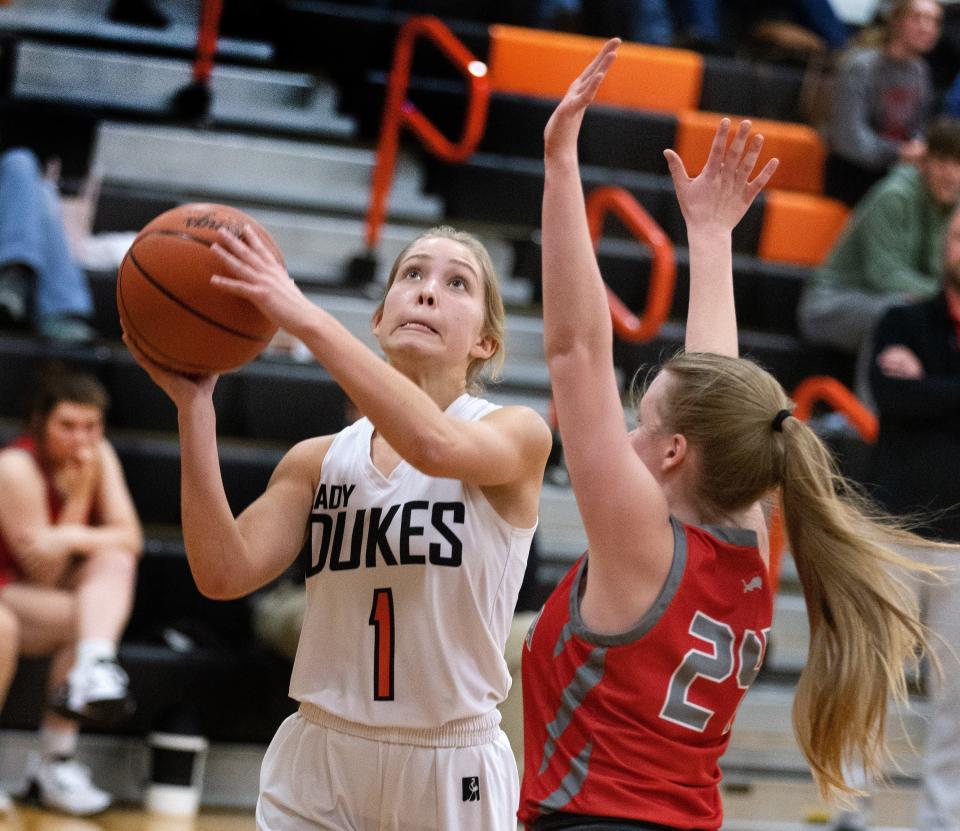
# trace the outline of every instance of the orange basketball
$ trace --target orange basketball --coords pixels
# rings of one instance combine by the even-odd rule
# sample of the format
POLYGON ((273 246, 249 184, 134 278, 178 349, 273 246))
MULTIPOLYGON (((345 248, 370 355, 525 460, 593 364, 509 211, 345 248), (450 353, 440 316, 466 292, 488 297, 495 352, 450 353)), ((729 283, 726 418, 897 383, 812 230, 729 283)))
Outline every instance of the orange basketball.
POLYGON ((216 241, 218 228, 225 227, 239 236, 244 225, 250 225, 272 251, 282 258, 280 251, 266 230, 243 212, 225 205, 196 203, 183 205, 159 215, 140 231, 120 265, 117 283, 117 301, 121 324, 126 335, 152 360, 170 370, 195 375, 218 373, 234 369, 253 359, 269 343, 277 327, 252 304, 211 285, 210 278, 215 273, 224 273, 224 266, 209 246, 216 241))

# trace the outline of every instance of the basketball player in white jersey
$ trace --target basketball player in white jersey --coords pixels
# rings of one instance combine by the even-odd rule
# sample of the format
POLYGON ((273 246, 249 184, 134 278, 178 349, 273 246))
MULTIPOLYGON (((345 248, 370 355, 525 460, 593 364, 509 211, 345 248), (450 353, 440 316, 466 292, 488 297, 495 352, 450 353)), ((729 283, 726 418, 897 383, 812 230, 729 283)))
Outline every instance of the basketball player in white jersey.
POLYGON ((183 533, 191 568, 202 593, 224 599, 246 595, 281 574, 297 556, 308 528, 312 541, 306 569, 307 609, 289 691, 301 707, 281 726, 264 759, 256 818, 260 831, 443 829, 447 831, 513 831, 518 800, 518 773, 495 706, 507 695, 510 679, 502 654, 536 521, 542 477, 552 437, 539 415, 524 407, 497 407, 470 394, 483 365, 502 357, 503 307, 489 255, 475 238, 448 228, 435 229, 410 243, 394 264, 384 300, 374 315, 374 330, 388 361, 371 352, 330 315, 307 299, 249 227, 239 239, 223 231, 218 244, 225 275, 212 278, 224 291, 248 299, 285 330, 303 341, 366 416, 336 435, 306 440, 290 450, 277 467, 264 493, 234 520, 220 478, 212 394, 216 377, 191 379, 163 371, 139 353, 138 360, 178 406, 181 444, 183 533))

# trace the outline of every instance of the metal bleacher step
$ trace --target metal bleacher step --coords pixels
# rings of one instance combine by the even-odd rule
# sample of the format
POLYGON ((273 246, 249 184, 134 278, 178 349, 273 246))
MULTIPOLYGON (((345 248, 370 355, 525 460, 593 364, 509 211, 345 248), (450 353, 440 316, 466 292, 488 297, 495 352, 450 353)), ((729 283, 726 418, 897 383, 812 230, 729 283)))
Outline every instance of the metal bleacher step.
MULTIPOLYGON (((102 47, 155 52, 192 57, 196 47, 197 35, 196 16, 178 15, 172 17, 169 25, 163 28, 151 28, 109 21, 105 16, 109 3, 102 0, 14 0, 8 5, 0 5, 0 33, 64 42, 71 41, 102 47)), ((217 43, 217 61, 255 65, 267 65, 273 57, 274 51, 271 43, 221 36, 217 43)))
MULTIPOLYGON (((139 114, 165 115, 175 92, 191 79, 191 65, 188 60, 134 55, 128 53, 23 40, 17 43, 12 93, 17 98, 132 111, 139 114)), ((309 75, 256 68, 216 66, 211 79, 213 98, 210 114, 213 125, 279 130, 333 138, 351 138, 355 130, 354 121, 337 113, 338 95, 333 85, 309 75)))
MULTIPOLYGON (((99 127, 92 164, 106 185, 120 184, 135 188, 166 192, 181 198, 234 201, 242 200, 263 205, 319 211, 330 210, 356 214, 365 212, 369 197, 370 181, 375 159, 373 150, 277 138, 177 127, 164 127, 106 122, 99 127)), ((423 175, 409 155, 400 154, 388 205, 389 217, 434 224, 442 218, 442 204, 438 198, 422 193, 423 175)))

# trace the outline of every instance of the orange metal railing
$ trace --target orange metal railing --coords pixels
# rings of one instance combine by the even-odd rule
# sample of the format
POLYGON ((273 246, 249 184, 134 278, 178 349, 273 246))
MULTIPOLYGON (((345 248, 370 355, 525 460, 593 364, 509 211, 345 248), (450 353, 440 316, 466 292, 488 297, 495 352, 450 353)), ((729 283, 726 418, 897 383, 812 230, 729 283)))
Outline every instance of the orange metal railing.
POLYGON ((395 167, 401 127, 408 127, 431 153, 448 162, 461 162, 471 155, 481 140, 485 128, 490 92, 485 65, 474 56, 438 18, 431 16, 415 16, 408 19, 399 30, 392 68, 388 80, 384 112, 371 187, 371 197, 366 219, 366 243, 369 250, 376 245, 386 214, 387 202, 395 167), (468 85, 469 93, 463 133, 459 141, 453 144, 406 97, 408 90, 415 43, 421 37, 429 38, 463 75, 468 85))
POLYGON ((193 82, 204 84, 208 83, 213 69, 223 5, 223 0, 203 0, 201 6, 196 49, 192 73, 193 82))
MULTIPOLYGON (((795 403, 794 416, 805 421, 809 420, 815 404, 821 402, 828 404, 836 411, 845 415, 862 439, 869 444, 875 442, 879 433, 879 424, 876 417, 846 386, 836 379, 828 376, 813 376, 801 382, 795 389, 792 397, 795 403)), ((780 573, 785 536, 779 504, 775 504, 772 514, 769 533, 770 537, 770 563, 769 572, 774 593, 779 588, 780 573)))
POLYGON ((609 287, 607 293, 614 331, 617 336, 630 343, 646 342, 655 337, 660 327, 667 318, 672 304, 675 283, 676 265, 673 245, 659 225, 634 198, 629 192, 620 187, 602 186, 592 191, 585 201, 589 228, 594 245, 598 245, 606 215, 614 213, 635 237, 649 246, 653 255, 651 274, 643 318, 635 316, 609 287))
MULTIPOLYGON (((674 248, 669 238, 659 225, 629 192, 617 186, 600 186, 592 191, 585 201, 589 231, 594 247, 598 245, 606 217, 611 213, 615 214, 638 240, 648 245, 653 255, 650 280, 643 318, 636 316, 610 288, 606 288, 613 329, 616 336, 630 343, 641 343, 653 339, 668 316, 673 300, 676 272, 676 262, 674 248)), ((549 423, 555 434, 558 428, 555 407, 551 398, 549 413, 549 423)))
POLYGON ((796 406, 794 413, 796 417, 806 421, 810 418, 814 404, 821 402, 827 403, 835 410, 845 415, 864 441, 870 443, 875 442, 879 432, 879 423, 877 417, 841 382, 829 376, 813 376, 804 380, 796 387, 793 396, 796 406))

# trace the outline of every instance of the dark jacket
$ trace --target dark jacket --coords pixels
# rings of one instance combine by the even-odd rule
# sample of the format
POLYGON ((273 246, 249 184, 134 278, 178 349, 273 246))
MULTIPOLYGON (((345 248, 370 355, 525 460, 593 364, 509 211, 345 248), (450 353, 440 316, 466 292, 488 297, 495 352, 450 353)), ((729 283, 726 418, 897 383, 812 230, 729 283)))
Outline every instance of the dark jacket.
POLYGON ((955 325, 949 315, 946 299, 942 293, 930 300, 907 306, 891 308, 880 321, 876 334, 870 379, 880 418, 880 434, 871 459, 870 481, 876 484, 875 496, 886 510, 897 515, 920 513, 927 514, 920 533, 941 539, 960 542, 960 353, 955 325), (902 345, 910 348, 923 365, 925 376, 920 381, 885 377, 876 364, 876 356, 890 345, 902 345))

